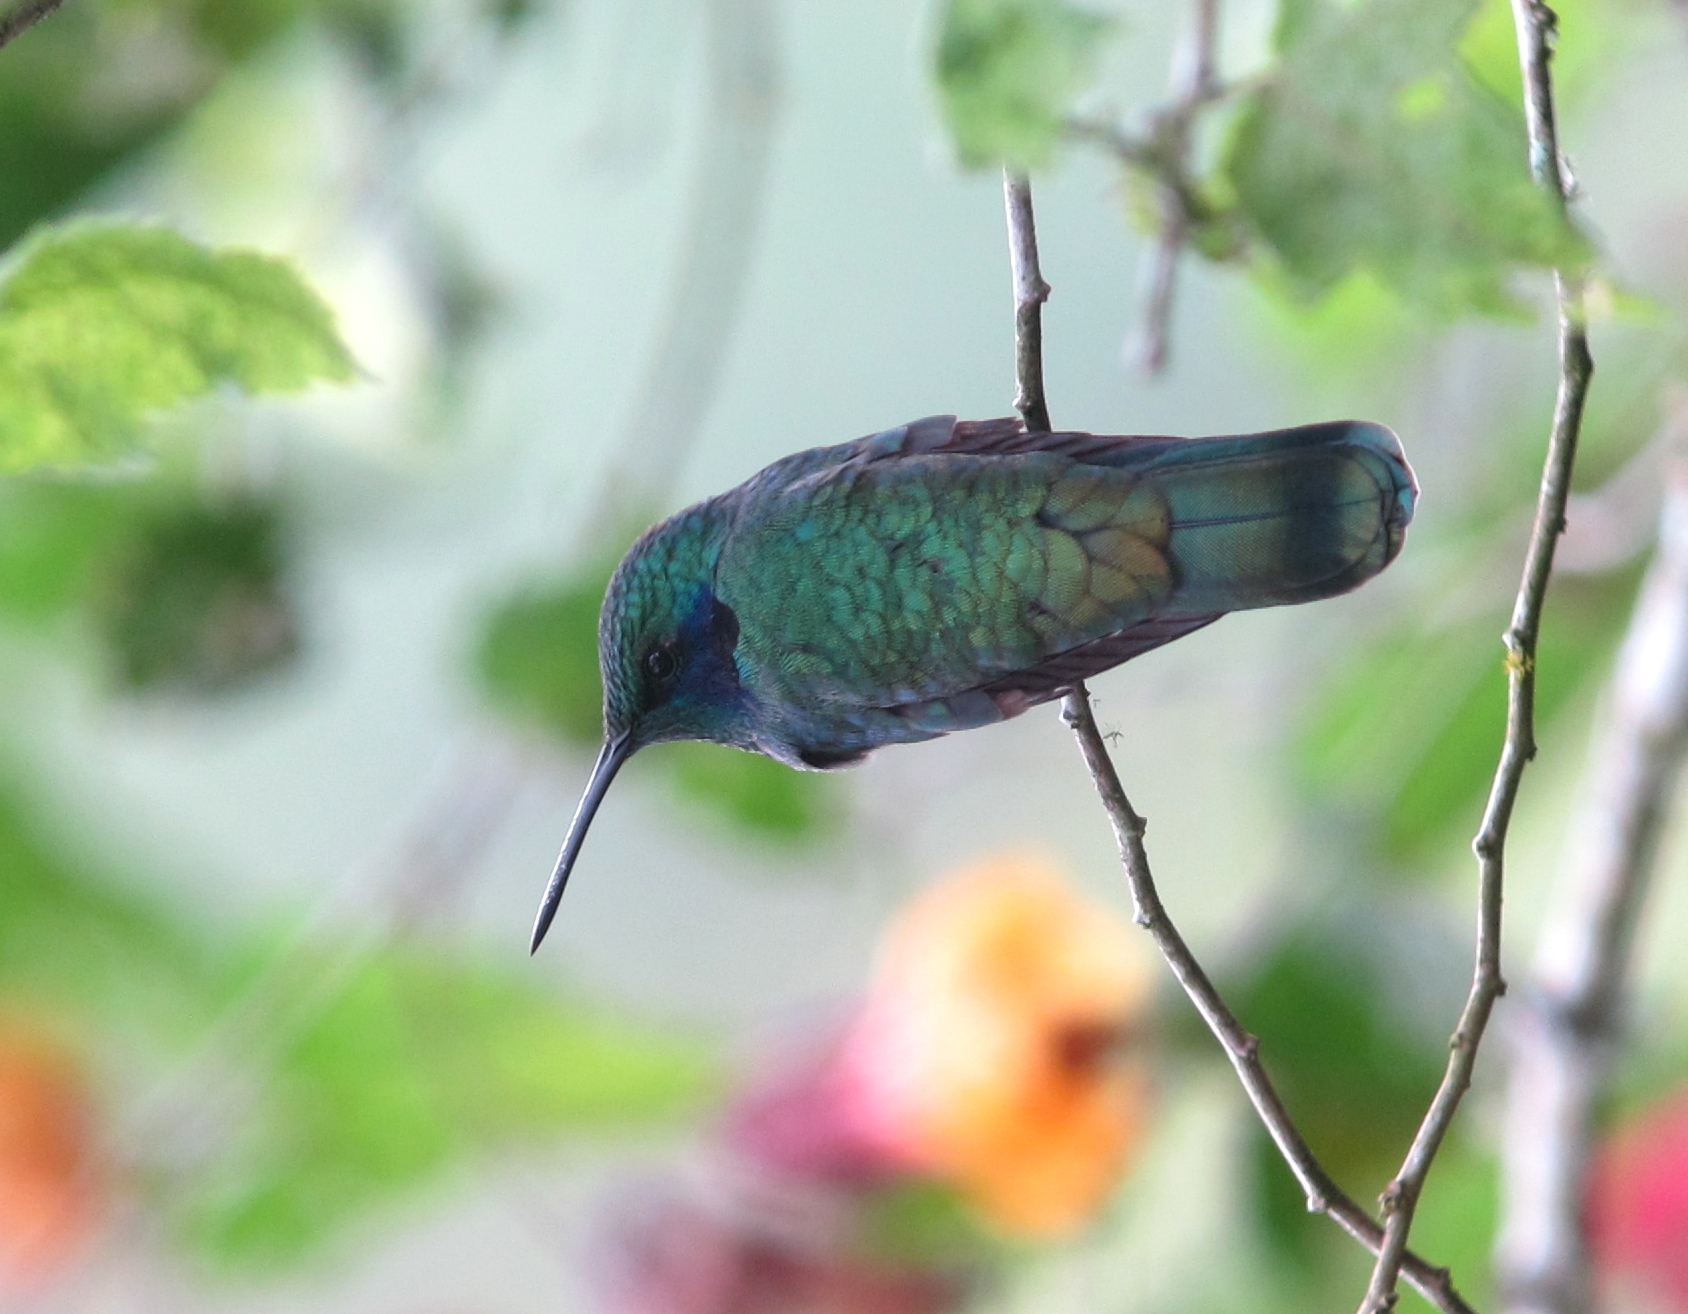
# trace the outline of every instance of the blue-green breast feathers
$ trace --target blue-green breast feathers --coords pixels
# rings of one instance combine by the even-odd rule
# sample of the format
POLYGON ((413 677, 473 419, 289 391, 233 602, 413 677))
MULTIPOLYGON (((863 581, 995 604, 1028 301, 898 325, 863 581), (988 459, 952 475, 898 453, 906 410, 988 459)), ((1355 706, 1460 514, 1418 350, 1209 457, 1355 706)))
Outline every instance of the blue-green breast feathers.
POLYGON ((600 637, 611 735, 638 723, 649 679, 640 662, 665 635, 681 635, 682 659, 716 661, 703 696, 723 700, 711 725, 700 725, 698 707, 671 713, 660 737, 715 737, 801 765, 837 766, 881 744, 915 740, 1010 717, 1087 677, 1236 610, 1314 600, 1351 589, 1380 571, 1400 549, 1417 490, 1392 432, 1366 422, 1338 422, 1246 436, 1203 439, 1027 433, 1017 421, 962 422, 935 416, 851 443, 799 453, 651 531, 630 554, 611 586, 600 637), (721 627, 731 624, 734 648, 721 654, 721 627))
POLYGON ((548 929, 591 820, 622 763, 642 745, 664 739, 700 738, 760 751, 798 767, 845 766, 882 744, 915 741, 1008 718, 1103 670, 1210 623, 1227 611, 1310 601, 1352 589, 1382 570, 1401 548, 1417 491, 1394 434, 1376 423, 1338 422, 1238 437, 1191 439, 1027 432, 1018 421, 959 422, 945 415, 921 420, 851 443, 801 452, 650 530, 630 551, 611 580, 599 627, 606 741, 558 859, 532 935, 535 949, 548 929))

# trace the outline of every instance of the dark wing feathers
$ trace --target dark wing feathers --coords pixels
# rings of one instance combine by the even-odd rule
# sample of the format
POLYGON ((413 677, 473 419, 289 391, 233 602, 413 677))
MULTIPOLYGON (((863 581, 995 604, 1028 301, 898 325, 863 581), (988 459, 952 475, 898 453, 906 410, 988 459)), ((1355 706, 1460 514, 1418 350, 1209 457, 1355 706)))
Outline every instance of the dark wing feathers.
POLYGON ((999 699, 1024 698, 1026 707, 1056 697, 1074 685, 1119 664, 1204 627, 1219 619, 1225 612, 1189 616, 1148 618, 1123 630, 1054 655, 1030 667, 1009 674, 981 687, 983 691, 999 699))
POLYGON ((927 417, 887 433, 900 435, 900 441, 877 443, 888 435, 878 435, 862 442, 876 445, 861 452, 870 459, 879 460, 916 455, 946 455, 1005 456, 1041 452, 1054 453, 1082 463, 1111 464, 1126 449, 1137 449, 1148 444, 1179 443, 1187 440, 1149 436, 1114 436, 1075 432, 1029 432, 1019 418, 1009 417, 978 421, 962 421, 947 415, 927 417))

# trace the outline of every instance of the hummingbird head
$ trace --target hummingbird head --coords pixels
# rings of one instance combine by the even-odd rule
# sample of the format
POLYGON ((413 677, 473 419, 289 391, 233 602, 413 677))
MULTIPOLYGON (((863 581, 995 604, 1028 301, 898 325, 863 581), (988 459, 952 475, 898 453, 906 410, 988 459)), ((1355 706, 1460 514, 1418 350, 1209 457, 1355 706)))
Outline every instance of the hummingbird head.
POLYGON ((647 744, 680 739, 699 739, 748 745, 742 730, 747 699, 734 656, 740 628, 735 611, 715 593, 713 578, 717 544, 708 526, 690 514, 655 527, 633 546, 611 579, 600 618, 599 657, 603 688, 606 742, 626 741, 628 753, 647 744))
POLYGON ((748 747, 748 701, 733 654, 740 634, 736 613, 714 592, 714 571, 723 526, 711 503, 704 503, 652 528, 629 550, 611 580, 599 620, 599 659, 604 692, 605 742, 565 840, 534 927, 531 950, 536 950, 549 928, 587 829, 615 774, 630 755, 647 744, 679 739, 702 739, 748 747))

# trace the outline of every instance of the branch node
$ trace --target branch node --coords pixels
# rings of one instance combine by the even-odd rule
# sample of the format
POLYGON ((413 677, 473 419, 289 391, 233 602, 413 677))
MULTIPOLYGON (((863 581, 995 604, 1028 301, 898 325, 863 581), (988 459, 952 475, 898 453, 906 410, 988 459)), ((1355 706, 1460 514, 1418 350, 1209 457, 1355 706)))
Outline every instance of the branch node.
MULTIPOLYGON (((1472 845, 1479 859, 1477 943, 1472 987, 1453 1032, 1444 1074, 1384 1201, 1386 1229, 1362 1310, 1378 1314, 1392 1304, 1420 1191, 1470 1086, 1477 1054, 1499 994, 1505 840, 1525 767, 1537 751, 1533 736, 1536 648, 1558 535, 1562 532, 1590 374, 1580 269, 1556 269, 1560 380, 1538 491, 1536 510, 1505 645, 1509 688, 1507 723, 1482 824, 1472 845)), ((1568 202, 1565 178, 1560 169, 1550 64, 1556 18, 1541 0, 1512 0, 1533 175, 1561 216, 1568 202)))
MULTIPOLYGON (((1383 1228, 1333 1183, 1298 1131, 1258 1057, 1259 1039, 1245 1031, 1163 909, 1142 840, 1148 823, 1130 805, 1095 719, 1087 691, 1081 681, 1064 692, 1061 718, 1073 731, 1116 838, 1134 909, 1134 920, 1153 935, 1174 976, 1232 1062, 1248 1098, 1295 1177, 1312 1210, 1329 1214, 1341 1227, 1374 1254, 1391 1253, 1391 1265, 1444 1314, 1474 1314, 1470 1307, 1447 1283, 1445 1271, 1434 1269, 1406 1248, 1404 1236, 1386 1237, 1383 1228)), ((1024 277, 1037 268, 1037 253, 1029 183, 1009 173, 1004 179, 1010 250, 1015 272, 1016 377, 1019 394, 1036 404, 1022 408, 1029 429, 1049 428, 1042 390, 1041 323, 1037 300, 1029 294, 1037 280, 1024 277)))

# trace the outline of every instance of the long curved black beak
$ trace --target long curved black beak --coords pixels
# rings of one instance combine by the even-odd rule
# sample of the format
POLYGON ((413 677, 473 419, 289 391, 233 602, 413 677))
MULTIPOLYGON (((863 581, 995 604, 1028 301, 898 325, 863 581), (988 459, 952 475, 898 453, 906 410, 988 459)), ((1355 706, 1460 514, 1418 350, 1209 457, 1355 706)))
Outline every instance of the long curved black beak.
POLYGON ((603 745, 584 793, 572 821, 534 924, 530 946, 530 955, 536 952, 551 927, 572 868, 592 820, 617 772, 633 751, 631 736, 625 734, 603 745))

